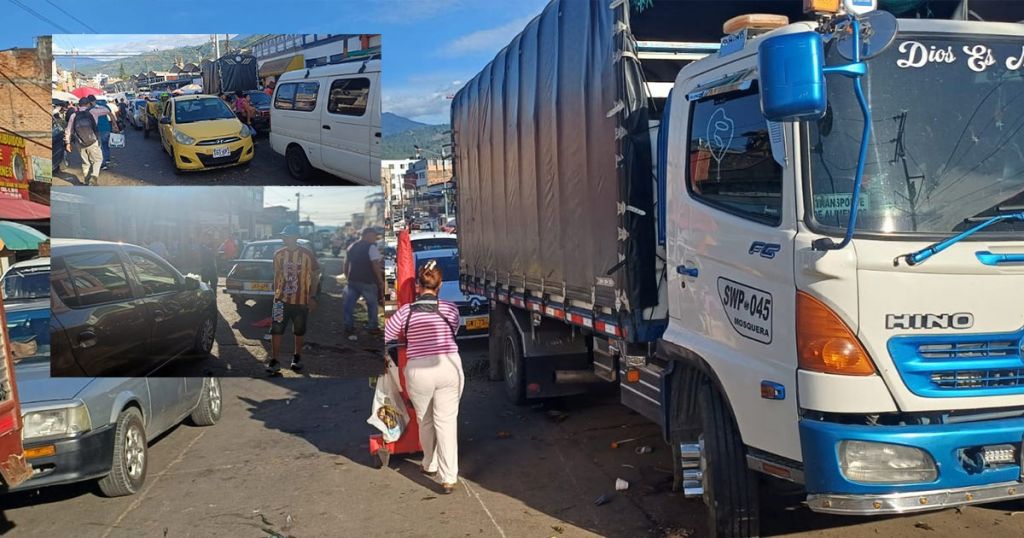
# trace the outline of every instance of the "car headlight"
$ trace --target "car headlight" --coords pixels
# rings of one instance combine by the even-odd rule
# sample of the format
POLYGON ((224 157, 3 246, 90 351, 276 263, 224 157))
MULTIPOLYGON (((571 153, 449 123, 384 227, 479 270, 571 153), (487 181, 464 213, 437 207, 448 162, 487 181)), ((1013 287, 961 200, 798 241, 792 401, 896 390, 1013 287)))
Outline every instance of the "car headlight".
POLYGON ((91 420, 87 407, 82 403, 69 407, 31 412, 26 413, 23 418, 23 438, 26 440, 49 437, 64 437, 81 434, 92 429, 91 420))
POLYGON ((932 482, 937 479, 937 471, 934 460, 924 451, 918 448, 900 445, 854 440, 847 440, 839 443, 839 456, 842 473, 849 481, 865 483, 923 483, 932 482))
POLYGON ((174 130, 174 137, 177 142, 184 145, 191 145, 195 143, 195 139, 189 136, 178 130, 174 130))
POLYGON ((251 137, 251 134, 247 125, 243 124, 238 134, 241 138, 251 137))

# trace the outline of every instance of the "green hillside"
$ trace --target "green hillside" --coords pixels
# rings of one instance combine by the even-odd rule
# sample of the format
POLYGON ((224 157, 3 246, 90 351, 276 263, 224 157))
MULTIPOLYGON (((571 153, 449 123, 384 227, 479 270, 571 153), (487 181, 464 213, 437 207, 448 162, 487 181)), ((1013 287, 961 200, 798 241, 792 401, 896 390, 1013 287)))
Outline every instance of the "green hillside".
MULTIPOLYGON (((419 146, 425 150, 420 156, 425 157, 436 157, 442 152, 442 145, 450 143, 449 125, 426 125, 412 129, 390 134, 383 137, 382 146, 382 159, 395 159, 414 158, 416 152, 414 146, 419 146)), ((445 148, 445 153, 450 153, 450 148, 445 148)))
MULTIPOLYGON (((175 59, 181 57, 184 61, 199 64, 202 59, 213 59, 214 53, 212 43, 207 42, 199 45, 178 47, 173 49, 161 50, 121 59, 91 63, 83 66, 79 64, 78 71, 87 76, 103 73, 117 77, 122 64, 128 75, 136 74, 143 71, 153 70, 162 71, 169 70, 174 63, 175 59)), ((249 47, 257 41, 270 34, 239 35, 229 41, 232 50, 249 47)), ((66 68, 70 68, 70 58, 62 58, 60 64, 66 68)))

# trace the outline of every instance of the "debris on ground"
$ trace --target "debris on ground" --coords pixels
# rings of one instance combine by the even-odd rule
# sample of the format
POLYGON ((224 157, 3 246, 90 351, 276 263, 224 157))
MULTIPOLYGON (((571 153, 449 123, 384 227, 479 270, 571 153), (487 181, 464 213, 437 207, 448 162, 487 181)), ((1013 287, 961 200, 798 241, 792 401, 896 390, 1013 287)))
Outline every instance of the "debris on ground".
POLYGON ((570 416, 566 413, 558 410, 550 410, 545 414, 549 420, 553 422, 560 423, 567 419, 570 416))
POLYGON ((553 530, 560 534, 564 533, 565 529, 561 526, 556 525, 551 527, 553 530))
POLYGON ((615 487, 616 491, 623 491, 628 490, 629 486, 629 482, 620 478, 616 479, 615 487))
POLYGON ((607 493, 602 495, 595 500, 593 504, 597 506, 601 506, 610 503, 613 497, 613 494, 607 493))
POLYGON ((935 530, 932 526, 927 523, 919 521, 914 524, 914 527, 917 528, 924 530, 930 531, 934 531, 935 530))
POLYGON ((629 439, 624 439, 616 441, 611 442, 611 447, 612 449, 616 449, 620 446, 624 444, 632 442, 637 440, 634 438, 627 438, 629 439))
POLYGON ((649 445, 638 446, 635 450, 636 455, 640 455, 648 454, 653 452, 653 447, 649 445))
POLYGON ((497 433, 497 438, 500 439, 507 439, 511 438, 512 434, 510 432, 504 431, 500 431, 498 432, 497 433))

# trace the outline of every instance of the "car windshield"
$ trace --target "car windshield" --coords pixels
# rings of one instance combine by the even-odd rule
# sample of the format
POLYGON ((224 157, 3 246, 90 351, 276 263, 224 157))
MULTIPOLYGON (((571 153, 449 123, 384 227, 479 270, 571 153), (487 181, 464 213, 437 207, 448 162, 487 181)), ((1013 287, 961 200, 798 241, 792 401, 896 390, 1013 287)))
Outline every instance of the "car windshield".
MULTIPOLYGON (((1024 56, 1019 39, 902 35, 882 54, 868 62, 869 73, 862 82, 874 116, 856 231, 878 233, 949 234, 972 225, 965 219, 995 215, 999 208, 1024 204, 1024 56)), ((821 226, 844 228, 847 221, 863 122, 850 79, 839 77, 828 78, 829 107, 823 119, 808 123, 807 133, 812 217, 821 226)), ((986 230, 996 234, 1021 234, 1024 222, 1006 221, 986 230)), ((828 65, 846 63, 831 46, 827 52, 828 65)))
MULTIPOLYGON (((243 251, 240 259, 272 260, 276 251, 284 247, 283 241, 276 241, 274 242, 250 244, 246 246, 243 251)), ((308 240, 299 240, 298 244, 308 249, 312 250, 308 240)))
POLYGON ((50 312, 49 308, 22 311, 8 312, 6 316, 7 330, 11 345, 14 362, 27 358, 48 356, 50 352, 50 312))
POLYGON ((45 299, 49 297, 50 285, 50 266, 38 266, 36 267, 14 267, 4 276, 2 293, 4 302, 45 299))
POLYGON ((221 119, 228 119, 235 118, 234 114, 222 100, 214 97, 208 98, 191 99, 176 101, 174 106, 175 122, 179 124, 221 119))
POLYGON ((459 279, 459 257, 451 250, 447 250, 443 252, 421 252, 416 255, 416 264, 417 270, 429 261, 435 259, 441 272, 443 281, 454 281, 459 279))
POLYGON ((247 94, 250 98, 250 101, 253 106, 269 106, 271 102, 270 97, 264 93, 260 92, 252 92, 247 94))

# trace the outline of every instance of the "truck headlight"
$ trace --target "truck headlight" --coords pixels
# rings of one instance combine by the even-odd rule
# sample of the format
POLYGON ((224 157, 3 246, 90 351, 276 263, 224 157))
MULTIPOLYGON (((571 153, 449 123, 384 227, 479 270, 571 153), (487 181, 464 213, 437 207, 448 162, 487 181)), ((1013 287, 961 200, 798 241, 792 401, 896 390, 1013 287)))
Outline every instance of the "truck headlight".
POLYGON ((178 130, 174 130, 174 137, 177 142, 184 145, 191 145, 195 143, 195 139, 178 130))
POLYGON ((934 461, 929 454, 918 448, 900 445, 854 440, 847 440, 839 443, 839 455, 841 471, 849 481, 865 483, 926 483, 937 480, 937 471, 934 461))
POLYGON ((91 419, 87 408, 84 404, 80 403, 70 407, 30 412, 26 413, 23 418, 24 428, 22 437, 26 440, 49 437, 65 437, 80 434, 92 430, 91 419))

